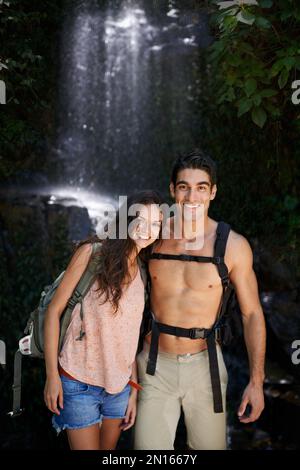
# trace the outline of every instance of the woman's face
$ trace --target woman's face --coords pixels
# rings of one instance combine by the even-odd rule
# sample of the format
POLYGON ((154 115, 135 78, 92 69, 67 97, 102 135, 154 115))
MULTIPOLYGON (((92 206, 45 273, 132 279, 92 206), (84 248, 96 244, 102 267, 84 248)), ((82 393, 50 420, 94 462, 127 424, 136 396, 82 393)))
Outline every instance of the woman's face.
POLYGON ((162 214, 157 205, 155 204, 150 204, 148 205, 141 205, 141 207, 136 218, 131 222, 128 229, 129 235, 135 242, 138 248, 141 249, 145 248, 151 244, 159 237, 159 233, 161 228, 162 220, 162 214))

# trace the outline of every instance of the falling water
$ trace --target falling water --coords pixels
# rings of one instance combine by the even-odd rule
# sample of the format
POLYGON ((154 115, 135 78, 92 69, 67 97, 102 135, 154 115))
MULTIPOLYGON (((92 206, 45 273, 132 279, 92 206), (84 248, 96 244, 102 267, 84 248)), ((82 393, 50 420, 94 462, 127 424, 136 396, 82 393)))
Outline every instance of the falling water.
POLYGON ((98 1, 86 0, 77 3, 69 13, 62 36, 61 78, 59 83, 60 93, 60 121, 53 159, 57 162, 56 183, 112 196, 137 189, 148 188, 166 189, 168 182, 170 163, 176 152, 192 148, 197 142, 197 130, 200 124, 197 107, 199 64, 199 46, 206 47, 210 40, 204 14, 188 8, 188 2, 115 1, 107 2, 105 8, 98 1))

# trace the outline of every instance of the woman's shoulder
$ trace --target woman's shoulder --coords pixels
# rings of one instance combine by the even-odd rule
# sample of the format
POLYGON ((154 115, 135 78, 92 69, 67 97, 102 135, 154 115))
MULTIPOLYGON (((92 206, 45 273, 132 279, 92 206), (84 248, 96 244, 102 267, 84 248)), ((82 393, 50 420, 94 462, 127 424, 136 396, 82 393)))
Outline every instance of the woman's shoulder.
POLYGON ((86 242, 88 243, 84 243, 77 248, 77 252, 81 255, 90 255, 92 252, 93 247, 93 243, 91 242, 86 242))
POLYGON ((99 239, 94 240, 80 243, 75 252, 75 256, 77 253, 77 256, 83 258, 87 258, 89 259, 93 253, 98 252, 101 247, 102 243, 103 242, 99 239))

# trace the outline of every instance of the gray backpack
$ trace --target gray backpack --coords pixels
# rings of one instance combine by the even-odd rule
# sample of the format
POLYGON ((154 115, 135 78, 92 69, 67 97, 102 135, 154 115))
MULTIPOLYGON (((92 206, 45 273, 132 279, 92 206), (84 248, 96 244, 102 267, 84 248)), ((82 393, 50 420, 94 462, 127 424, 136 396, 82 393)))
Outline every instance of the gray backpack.
MULTIPOLYGON (((44 358, 44 322, 46 311, 63 277, 65 271, 63 271, 55 280, 52 284, 45 287, 41 294, 40 300, 36 309, 32 311, 29 318, 24 332, 26 336, 20 339, 19 344, 19 349, 15 352, 14 363, 13 403, 13 411, 7 413, 12 417, 18 416, 22 413, 21 404, 21 384, 22 354, 34 358, 44 358)), ((66 332, 70 323, 72 312, 77 304, 81 303, 80 314, 82 323, 84 315, 83 306, 83 300, 96 278, 96 271, 97 261, 93 256, 101 247, 100 241, 93 244, 91 258, 86 269, 73 292, 61 316, 60 322, 59 351, 61 351, 66 332)), ((84 333, 81 328, 77 340, 82 340, 84 333)))

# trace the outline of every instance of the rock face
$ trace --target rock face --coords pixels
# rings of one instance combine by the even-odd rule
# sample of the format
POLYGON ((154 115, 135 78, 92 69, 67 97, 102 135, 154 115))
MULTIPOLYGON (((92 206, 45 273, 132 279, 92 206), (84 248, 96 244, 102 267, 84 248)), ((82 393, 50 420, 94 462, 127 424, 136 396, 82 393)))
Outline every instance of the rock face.
POLYGON ((256 240, 253 242, 254 250, 254 267, 257 275, 260 291, 260 297, 266 320, 268 335, 268 357, 272 360, 278 361, 285 366, 287 370, 296 376, 300 377, 300 368, 293 364, 291 357, 293 353, 292 345, 295 340, 300 340, 300 307, 299 284, 297 278, 296 270, 285 260, 280 259, 282 254, 274 253, 264 247, 256 240))
MULTIPOLYGON (((2 432, 0 448, 50 448, 53 437, 49 417, 42 399, 44 383, 43 361, 24 360, 22 376, 22 401, 27 409, 26 416, 19 418, 18 432, 10 419, 5 417, 7 412, 11 410, 12 396, 11 391, 13 368, 13 354, 17 350, 19 337, 24 336, 23 331, 30 313, 36 305, 43 287, 51 282, 64 269, 70 258, 75 242, 86 238, 93 233, 87 209, 73 205, 68 200, 68 206, 57 202, 53 204, 50 197, 24 194, 24 196, 1 193, 0 198, 0 282, 1 286, 0 305, 0 339, 6 343, 7 363, 6 371, 1 371, 0 427, 2 432), (23 437, 30 436, 28 440, 23 437), (42 433, 38 430, 43 429, 42 433)), ((52 446, 56 448, 59 444, 53 442, 52 446)))
POLYGON ((286 365, 291 373, 296 376, 300 377, 300 367, 292 362, 292 356, 295 350, 293 345, 296 340, 300 341, 300 306, 294 292, 290 292, 271 293, 263 292, 261 297, 269 333, 268 352, 270 357, 281 359, 286 362, 286 365))
POLYGON ((16 196, 9 194, 0 196, 0 271, 1 293, 0 307, 1 311, 1 326, 0 331, 5 331, 7 335, 6 342, 12 340, 23 325, 26 317, 35 306, 43 287, 53 281, 58 274, 64 269, 70 258, 75 242, 88 237, 93 231, 87 209, 70 205, 52 204, 50 197, 32 195, 16 196))
POLYGON ((70 205, 66 206, 58 202, 54 204, 49 197, 45 196, 24 195, 24 197, 10 195, 6 197, 0 195, 0 240, 2 261, 6 265, 14 264, 21 255, 31 254, 34 258, 39 257, 39 261, 49 274, 62 267, 57 264, 64 256, 68 257, 72 250, 73 243, 88 237, 93 231, 87 209, 70 205))
POLYGON ((293 344, 296 339, 300 342, 300 313, 299 290, 296 274, 291 266, 281 260, 256 242, 251 245, 254 246, 254 267, 258 280, 261 302, 265 316, 267 332, 266 378, 264 387, 265 393, 265 409, 260 419, 255 426, 249 427, 241 426, 236 420, 236 411, 239 405, 243 391, 248 381, 248 363, 245 344, 241 338, 231 347, 227 348, 224 353, 229 376, 228 397, 229 439, 231 448, 239 448, 290 449, 299 448, 299 430, 297 425, 300 415, 300 388, 299 384, 300 372, 300 364, 292 363, 292 356, 295 351, 293 344), (265 437, 261 438, 262 429, 265 437))
POLYGON ((295 270, 285 259, 281 259, 284 253, 276 253, 271 251, 265 247, 256 239, 252 241, 254 256, 254 265, 261 288, 261 290, 278 292, 283 291, 293 291, 298 289, 297 276, 295 270))

